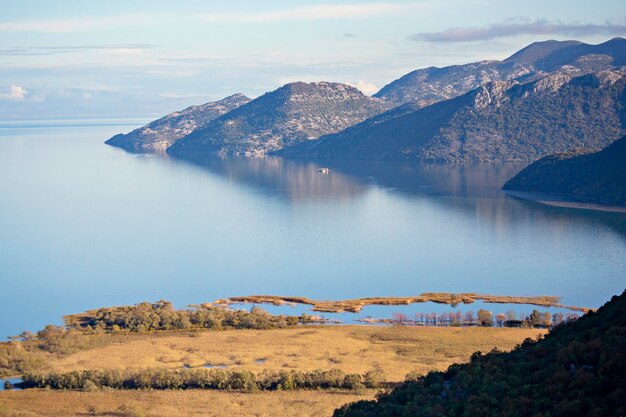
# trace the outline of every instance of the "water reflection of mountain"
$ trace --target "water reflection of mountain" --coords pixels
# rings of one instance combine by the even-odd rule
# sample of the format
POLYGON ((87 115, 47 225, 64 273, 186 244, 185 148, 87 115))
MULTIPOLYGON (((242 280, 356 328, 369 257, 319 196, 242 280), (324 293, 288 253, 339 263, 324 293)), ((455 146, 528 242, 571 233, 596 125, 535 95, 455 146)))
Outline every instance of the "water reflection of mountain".
POLYGON ((323 174, 317 171, 322 167, 311 161, 301 161, 289 160, 278 157, 270 157, 258 158, 206 156, 181 159, 176 160, 191 164, 223 177, 229 180, 252 186, 266 194, 286 198, 291 201, 324 200, 332 200, 351 199, 363 194, 366 190, 365 184, 350 176, 337 172, 330 174, 323 174))
POLYGON ((370 182, 388 188, 394 189, 406 195, 413 196, 431 195, 482 198, 486 197, 491 198, 498 196, 503 183, 522 169, 527 164, 523 163, 444 164, 426 163, 359 161, 326 162, 334 172, 341 172, 362 180, 366 179, 370 182))
POLYGON ((537 224, 547 223, 558 229, 579 225, 600 225, 607 226, 626 238, 626 215, 622 213, 614 213, 553 207, 530 201, 518 199, 507 195, 501 191, 502 185, 527 165, 523 163, 430 164, 349 161, 329 162, 333 172, 341 172, 388 189, 410 198, 434 197, 439 205, 462 211, 468 215, 474 215, 489 222, 494 228, 511 227, 524 223, 537 224))
POLYGON ((459 211, 468 216, 474 216, 489 223, 495 228, 508 228, 525 223, 530 224, 549 224, 557 229, 575 226, 607 226, 626 238, 626 215, 622 213, 610 213, 553 207, 508 196, 501 191, 501 186, 524 167, 525 163, 426 164, 398 162, 364 161, 335 161, 293 160, 277 157, 255 158, 232 158, 204 157, 186 161, 230 180, 253 186, 268 194, 277 194, 292 201, 351 199, 363 195, 373 186, 381 188, 410 200, 424 198, 444 209, 459 211), (331 168, 328 175, 320 174, 317 170, 323 166, 331 168))

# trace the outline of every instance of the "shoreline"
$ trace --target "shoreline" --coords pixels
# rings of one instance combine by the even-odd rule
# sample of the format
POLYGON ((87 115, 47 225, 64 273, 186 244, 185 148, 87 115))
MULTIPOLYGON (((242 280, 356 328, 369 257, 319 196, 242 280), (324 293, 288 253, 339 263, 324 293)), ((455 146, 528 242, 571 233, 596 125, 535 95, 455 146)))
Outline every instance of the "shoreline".
POLYGON ((583 210, 588 210, 604 212, 619 213, 626 213, 626 206, 617 206, 607 205, 595 202, 578 201, 573 199, 568 199, 566 196, 555 194, 531 192, 507 190, 503 190, 504 193, 509 196, 518 199, 532 201, 549 206, 563 208, 569 208, 583 210))

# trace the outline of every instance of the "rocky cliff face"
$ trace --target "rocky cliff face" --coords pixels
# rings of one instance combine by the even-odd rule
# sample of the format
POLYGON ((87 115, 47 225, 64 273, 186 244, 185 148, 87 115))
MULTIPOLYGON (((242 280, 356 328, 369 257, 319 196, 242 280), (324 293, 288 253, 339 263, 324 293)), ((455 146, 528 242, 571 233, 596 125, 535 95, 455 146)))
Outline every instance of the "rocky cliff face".
POLYGON ((613 205, 626 205, 626 136, 619 139, 601 151, 593 153, 586 150, 577 150, 545 157, 535 162, 524 169, 504 185, 504 190, 558 194, 613 205))
POLYGON ((171 113, 127 134, 118 134, 104 143, 125 149, 131 152, 163 152, 177 140, 191 133, 197 129, 205 125, 210 121, 250 101, 248 97, 241 94, 236 94, 218 101, 189 107, 181 111, 171 113))
POLYGON ((591 45, 575 41, 549 41, 533 43, 503 61, 486 61, 440 68, 434 67, 416 70, 383 87, 375 96, 386 100, 396 106, 411 102, 420 107, 461 95, 470 91, 485 83, 500 81, 514 81, 527 82, 551 75, 560 74, 578 76, 588 73, 618 68, 626 64, 626 39, 616 38, 598 45, 591 45))
POLYGON ((384 111, 389 107, 381 100, 366 96, 357 89, 348 85, 327 82, 311 83, 296 82, 289 84, 266 94, 209 123, 204 127, 193 132, 168 149, 168 153, 179 155, 193 153, 209 153, 254 156, 260 156, 287 146, 315 139, 322 135, 337 132, 384 111))
POLYGON ((546 155, 581 147, 599 150, 626 133, 626 73, 617 69, 576 77, 559 74, 524 84, 514 81, 488 83, 462 96, 423 108, 416 104, 410 104, 395 108, 336 134, 325 136, 314 142, 294 146, 281 152, 286 156, 349 159, 398 160, 409 159, 450 162, 483 161, 531 161, 546 155))

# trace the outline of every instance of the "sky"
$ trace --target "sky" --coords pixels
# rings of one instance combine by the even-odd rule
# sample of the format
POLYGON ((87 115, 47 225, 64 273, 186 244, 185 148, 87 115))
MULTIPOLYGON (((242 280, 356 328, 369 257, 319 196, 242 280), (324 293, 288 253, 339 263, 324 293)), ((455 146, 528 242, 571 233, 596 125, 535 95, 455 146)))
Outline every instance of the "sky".
POLYGON ((591 43, 600 43, 616 36, 626 36, 626 8, 621 0, 514 0, 496 0, 342 1, 176 1, 128 1, 0 0, 0 119, 115 117, 147 117, 218 99, 239 92, 255 97, 293 81, 333 81, 351 84, 370 94, 410 71, 423 67, 459 64, 488 59, 503 59, 532 42, 550 39, 575 39, 591 43))

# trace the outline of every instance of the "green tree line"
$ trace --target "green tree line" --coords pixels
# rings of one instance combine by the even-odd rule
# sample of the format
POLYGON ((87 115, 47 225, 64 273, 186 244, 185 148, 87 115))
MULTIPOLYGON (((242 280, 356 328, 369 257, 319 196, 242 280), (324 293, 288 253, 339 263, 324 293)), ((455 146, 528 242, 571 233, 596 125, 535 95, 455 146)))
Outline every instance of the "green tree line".
POLYGON ((314 321, 311 317, 304 314, 300 316, 273 315, 258 306, 253 306, 250 311, 229 309, 219 306, 204 305, 191 307, 187 309, 176 310, 170 302, 162 300, 155 303, 144 302, 133 306, 103 308, 80 315, 65 316, 66 327, 75 328, 90 329, 96 331, 122 331, 141 332, 154 330, 235 329, 265 329, 282 328, 314 321))
POLYGON ((293 370, 289 371, 263 371, 259 373, 243 370, 193 369, 145 369, 137 371, 105 370, 91 370, 43 374, 28 373, 22 376, 21 388, 42 388, 64 390, 90 390, 102 388, 131 390, 140 389, 170 390, 201 389, 243 391, 309 390, 314 389, 332 389, 355 390, 366 388, 379 388, 384 381, 380 373, 373 371, 362 374, 347 374, 337 369, 306 372, 293 370))

